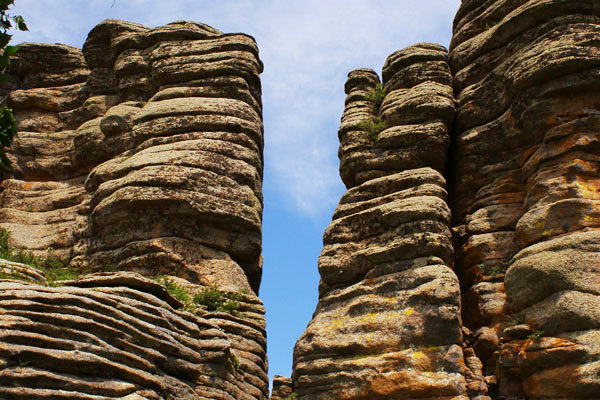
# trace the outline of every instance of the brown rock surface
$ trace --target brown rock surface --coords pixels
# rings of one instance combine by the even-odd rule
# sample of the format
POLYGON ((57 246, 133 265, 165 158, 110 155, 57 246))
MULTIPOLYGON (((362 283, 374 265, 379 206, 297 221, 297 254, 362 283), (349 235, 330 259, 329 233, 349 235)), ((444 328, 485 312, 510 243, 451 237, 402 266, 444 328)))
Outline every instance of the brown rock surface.
MULTIPOLYGON (((39 307, 48 306, 67 326, 80 317, 68 307, 52 306, 54 299, 63 296, 98 312, 96 301, 116 310, 121 296, 134 298, 139 309, 156 317, 133 315, 149 331, 152 324, 174 326, 184 342, 170 344, 169 359, 146 334, 118 348, 108 337, 98 349, 90 344, 84 355, 62 352, 58 330, 44 333, 51 345, 21 350, 40 359, 40 366, 30 367, 17 380, 20 352, 3 355, 10 368, 0 382, 0 397, 25 399, 58 396, 62 387, 69 387, 69 398, 157 398, 268 399, 268 388, 264 308, 257 296, 261 278, 261 250, 263 135, 260 75, 262 66, 254 39, 244 34, 224 34, 204 24, 180 21, 153 29, 123 21, 107 20, 94 27, 81 50, 61 45, 24 44, 12 64, 10 102, 15 111, 19 134, 9 153, 16 171, 0 183, 0 228, 10 231, 9 245, 43 255, 49 250, 82 271, 132 271, 147 276, 167 275, 192 294, 209 287, 234 294, 238 309, 234 314, 212 311, 199 318, 169 309, 183 304, 156 302, 158 284, 140 285, 141 277, 101 275, 68 283, 68 288, 49 288, 5 282, 0 294, 25 293, 20 303, 2 305, 3 313, 25 313, 28 322, 9 336, 35 336, 42 321, 39 307), (52 361, 63 358, 70 361, 65 370, 51 368, 52 361), (95 360, 115 348, 114 360, 95 360), (107 376, 94 376, 90 368, 100 368, 107 376), (19 384, 31 391, 18 393, 19 384)), ((1 263, 1 275, 40 282, 39 273, 17 263, 1 263)), ((84 340, 83 323, 72 328, 75 340, 84 340)), ((70 343, 72 349, 82 348, 80 344, 70 343)))
POLYGON ((3 367, 0 373, 0 394, 1 398, 20 399, 46 398, 53 395, 64 399, 101 398, 162 399, 167 398, 190 399, 254 399, 259 397, 248 392, 235 361, 236 353, 231 343, 231 336, 211 320, 174 309, 170 304, 179 303, 167 294, 162 285, 136 274, 122 273, 110 277, 88 278, 83 281, 66 282, 62 287, 47 287, 15 281, 0 281, 1 336, 0 361, 3 367))
POLYGON ((452 168, 451 203, 457 253, 457 268, 463 289, 463 320, 478 336, 473 347, 487 374, 495 371, 501 396, 532 399, 577 398, 597 398, 599 393, 597 366, 600 360, 590 338, 595 337, 600 319, 597 233, 598 117, 600 102, 598 95, 600 56, 597 40, 600 24, 597 4, 592 1, 506 1, 490 2, 463 1, 455 20, 449 62, 453 74, 457 108, 452 168))
POLYGON ((420 44, 395 53, 386 61, 383 86, 387 92, 377 115, 388 125, 373 141, 364 137, 365 133, 359 125, 363 118, 373 118, 373 103, 364 98, 379 80, 372 70, 357 70, 350 73, 346 85, 347 100, 340 130, 340 175, 350 189, 344 194, 324 235, 324 247, 319 259, 320 284, 318 305, 311 322, 296 344, 294 351, 293 390, 300 398, 321 399, 467 399, 460 315, 460 291, 458 281, 452 269, 453 255, 450 211, 446 203, 445 181, 439 171, 443 171, 449 138, 448 129, 453 117, 454 109, 445 49, 432 44, 420 44))

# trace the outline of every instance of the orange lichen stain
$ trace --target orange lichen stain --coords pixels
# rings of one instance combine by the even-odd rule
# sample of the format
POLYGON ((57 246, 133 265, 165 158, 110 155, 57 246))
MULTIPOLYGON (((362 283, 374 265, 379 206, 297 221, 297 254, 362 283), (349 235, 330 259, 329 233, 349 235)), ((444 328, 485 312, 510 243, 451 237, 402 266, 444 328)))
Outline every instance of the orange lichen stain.
POLYGON ((374 282, 372 278, 367 279, 365 282, 367 285, 373 285, 374 282))
POLYGON ((28 189, 33 185, 29 182, 24 182, 22 185, 22 189, 28 189))
POLYGON ((407 308, 404 312, 405 316, 409 316, 413 314, 415 312, 413 308, 407 308))

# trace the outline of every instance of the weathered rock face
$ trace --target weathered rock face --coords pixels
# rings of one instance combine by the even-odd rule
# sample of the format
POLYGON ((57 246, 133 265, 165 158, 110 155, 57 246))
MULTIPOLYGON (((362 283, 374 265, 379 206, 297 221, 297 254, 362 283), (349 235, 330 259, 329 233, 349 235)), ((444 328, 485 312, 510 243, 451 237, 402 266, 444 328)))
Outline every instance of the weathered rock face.
POLYGON ((372 70, 358 70, 350 73, 346 88, 348 96, 340 130, 341 174, 349 189, 343 197, 324 236, 324 248, 319 259, 321 279, 319 301, 313 318, 294 349, 294 390, 301 398, 320 399, 409 399, 413 398, 466 399, 465 369, 461 344, 460 293, 458 279, 452 270, 453 252, 450 226, 451 214, 446 202, 445 181, 440 172, 444 167, 454 106, 445 49, 432 44, 419 44, 396 53, 389 57, 384 68, 383 83, 386 93, 380 107, 365 99, 370 89, 375 88, 379 79, 372 70), (367 137, 362 120, 379 118, 388 126, 375 138, 367 137))
POLYGON ((88 399, 113 398, 142 399, 254 399, 259 397, 247 391, 242 368, 236 360, 239 354, 231 342, 228 332, 223 332, 219 323, 189 313, 175 310, 181 306, 177 300, 169 296, 164 287, 153 281, 133 273, 118 273, 95 276, 77 281, 65 282, 62 287, 47 287, 21 282, 0 281, 0 304, 2 308, 0 358, 2 365, 0 376, 0 397, 10 399, 37 399, 41 398, 88 399))
POLYGON ((463 2, 456 18, 449 62, 453 73, 457 107, 451 200, 456 237, 457 268, 463 288, 463 321, 474 333, 474 350, 483 363, 486 375, 497 375, 500 395, 535 399, 564 398, 597 398, 600 392, 598 340, 600 319, 600 272, 598 261, 599 225, 597 217, 598 187, 598 142, 600 99, 598 95, 600 55, 597 39, 600 32, 600 10, 594 1, 531 1, 463 2))
POLYGON ((340 130, 340 174, 349 191, 343 196, 324 237, 324 249, 318 262, 321 277, 319 301, 315 315, 295 347, 293 390, 301 396, 317 399, 418 398, 595 399, 600 397, 600 290, 598 200, 600 101, 600 51, 598 46, 600 9, 594 1, 463 1, 456 17, 449 58, 438 45, 418 44, 392 54, 384 66, 382 87, 374 70, 362 69, 351 72, 345 89, 348 96, 340 130), (381 105, 372 103, 381 87, 386 91, 381 105), (446 198, 445 177, 449 182, 449 194, 446 198))
MULTIPOLYGON (((107 20, 92 29, 82 50, 60 45, 24 44, 13 62, 8 86, 19 133, 9 153, 16 172, 2 181, 0 189, 0 227, 11 232, 10 245, 44 255, 51 248, 56 256, 71 259, 71 265, 86 271, 118 270, 135 272, 145 276, 169 275, 192 293, 209 286, 238 294, 241 310, 236 316, 217 311, 204 315, 200 325, 191 317, 184 317, 145 295, 125 293, 135 289, 124 283, 123 294, 148 305, 138 305, 164 317, 163 325, 170 325, 185 337, 185 346, 175 343, 172 358, 182 351, 187 364, 204 357, 203 345, 212 352, 202 366, 153 366, 152 374, 164 376, 167 381, 181 380, 188 389, 163 392, 170 383, 159 383, 162 378, 128 381, 122 385, 107 374, 107 392, 86 392, 82 386, 73 386, 73 392, 112 396, 132 395, 156 398, 166 392, 174 398, 262 399, 268 396, 264 308, 257 296, 261 278, 261 248, 263 135, 260 75, 262 66, 254 39, 244 34, 224 34, 206 25, 181 21, 153 29, 122 21, 107 20), (221 382, 212 387, 207 365, 218 365, 221 382), (233 356, 237 361, 233 373, 229 363, 233 356), (211 328, 198 336, 199 325, 211 328)), ((91 290, 48 289, 40 286, 6 283, 5 295, 20 289, 26 295, 16 308, 28 310, 23 318, 31 320, 12 335, 30 335, 40 321, 34 309, 47 298, 76 297, 75 303, 104 302, 109 309, 120 302, 116 297, 108 300, 91 290)), ((8 398, 33 398, 42 392, 21 393, 9 388, 22 385, 57 397, 60 385, 49 387, 34 386, 38 379, 32 371, 13 384, 8 374, 3 381, 8 398)), ((91 372, 74 362, 68 371, 52 370, 52 353, 40 351, 40 364, 47 374, 75 374, 72 378, 93 379, 91 372)), ((143 340, 129 344, 162 352, 143 340)), ((17 353, 5 354, 4 359, 13 367, 17 353)), ((65 322, 77 317, 65 308, 65 322)), ((153 321, 134 315, 144 325, 153 321)), ((142 352, 132 350, 137 358, 145 358, 142 352)), ((147 364, 168 362, 152 358, 147 364)), ((73 326, 73 336, 84 325, 73 326)))

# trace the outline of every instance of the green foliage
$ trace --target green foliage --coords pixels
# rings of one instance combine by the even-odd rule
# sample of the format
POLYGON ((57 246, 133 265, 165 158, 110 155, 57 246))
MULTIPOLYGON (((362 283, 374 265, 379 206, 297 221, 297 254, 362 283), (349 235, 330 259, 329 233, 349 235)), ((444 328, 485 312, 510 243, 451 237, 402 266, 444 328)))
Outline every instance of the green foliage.
POLYGON ((378 115, 382 103, 385 97, 386 93, 381 83, 377 83, 375 87, 368 92, 365 96, 364 99, 373 103, 373 114, 378 115))
POLYGON ((365 137, 373 141, 376 141, 379 134, 380 133, 387 128, 387 124, 378 117, 374 117, 365 119, 359 122, 358 127, 365 131, 365 137))
POLYGON ((534 340, 534 341, 539 343, 544 334, 544 331, 540 330, 537 331, 533 333, 528 336, 528 339, 534 340))
MULTIPOLYGON (((12 36, 7 32, 13 27, 22 31, 27 31, 28 29, 22 16, 9 16, 8 9, 14 2, 14 0, 0 0, 0 84, 7 80, 6 72, 10 63, 10 56, 14 55, 19 49, 17 46, 12 46, 8 45, 12 36)), ((5 106, 6 98, 0 100, 0 170, 12 171, 11 163, 4 152, 4 148, 10 146, 13 139, 16 136, 17 132, 13 110, 5 106)))
POLYGON ((169 294, 178 300, 185 304, 190 302, 190 295, 188 291, 185 287, 179 285, 163 276, 161 276, 156 280, 166 288, 169 294))
POLYGON ((496 278, 501 272, 501 266, 496 264, 495 265, 487 266, 482 263, 477 266, 477 267, 483 274, 491 276, 492 278, 496 278))
POLYGON ((222 292, 214 287, 208 287, 193 295, 183 286, 177 284, 173 281, 163 276, 159 276, 154 279, 165 287, 169 294, 183 303, 183 310, 197 315, 201 315, 206 312, 223 312, 235 315, 240 307, 238 300, 243 296, 239 293, 228 293, 222 292))
POLYGON ((283 400, 295 400, 299 399, 299 397, 297 393, 291 393, 291 394, 282 399, 283 400))
POLYGON ((467 185, 474 180, 472 175, 466 175, 461 178, 461 181, 463 185, 467 185))
POLYGON ((519 313, 518 313, 507 316, 506 318, 508 322, 509 326, 513 326, 517 325, 522 324, 525 322, 525 318, 523 314, 519 313))
POLYGON ((231 293, 225 293, 220 291, 215 287, 207 287, 194 295, 193 302, 203 306, 210 312, 216 311, 217 312, 223 312, 231 314, 236 314, 240 306, 239 302, 240 296, 239 294, 231 293))
MULTIPOLYGON (((46 277, 46 281, 37 283, 53 286, 57 286, 57 281, 77 279, 83 272, 75 269, 69 265, 69 262, 58 257, 54 254, 53 250, 48 250, 45 256, 38 256, 27 250, 21 249, 14 249, 9 246, 10 231, 0 228, 0 258, 10 261, 28 265, 42 271, 46 277)), ((9 274, 3 273, 0 278, 9 279, 17 279, 22 280, 26 278, 22 274, 16 273, 9 274)))

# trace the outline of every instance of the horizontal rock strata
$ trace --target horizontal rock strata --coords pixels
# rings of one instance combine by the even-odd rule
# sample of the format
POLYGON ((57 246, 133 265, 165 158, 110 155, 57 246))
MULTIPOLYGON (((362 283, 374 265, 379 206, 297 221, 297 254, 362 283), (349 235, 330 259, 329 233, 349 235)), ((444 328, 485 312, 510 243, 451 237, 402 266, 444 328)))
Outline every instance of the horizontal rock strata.
POLYGON ((598 95, 600 56, 597 39, 600 27, 600 9, 591 1, 530 0, 526 1, 464 1, 456 17, 449 61, 453 73, 457 107, 451 200, 457 244, 457 267, 463 288, 463 321, 474 333, 474 350, 483 363, 485 374, 499 383, 499 396, 533 399, 592 399, 600 394, 598 342, 598 326, 600 313, 597 254, 598 136, 600 101, 598 95))
POLYGON ((210 320, 177 310, 182 305, 175 299, 170 297, 163 286, 139 275, 130 273, 119 273, 108 276, 92 277, 66 284, 60 287, 49 287, 8 280, 0 281, 1 336, 0 353, 0 397, 8 399, 58 398, 65 399, 103 399, 107 398, 138 399, 254 399, 259 397, 249 394, 238 376, 241 372, 235 361, 235 354, 229 336, 210 320))
POLYGON ((454 113, 451 83, 445 48, 430 44, 420 44, 400 51, 389 57, 384 68, 384 85, 377 86, 379 79, 372 70, 351 71, 346 86, 347 99, 340 132, 341 175, 349 190, 344 194, 324 235, 324 247, 319 259, 320 284, 318 305, 312 320, 294 348, 293 390, 300 398, 321 399, 426 399, 467 399, 460 315, 460 292, 457 278, 451 268, 453 264, 452 236, 449 228, 451 217, 446 201, 445 181, 442 175, 449 138, 449 129, 454 113), (386 128, 375 136, 361 123, 366 119, 382 121, 386 128), (371 100, 371 94, 382 89, 385 94, 380 105, 371 100))
MULTIPOLYGON (((190 399, 203 398, 267 399, 268 389, 264 308, 257 296, 262 272, 261 250, 263 134, 260 74, 263 68, 254 39, 244 34, 225 34, 204 24, 181 21, 152 29, 124 21, 106 20, 91 30, 82 50, 62 45, 24 44, 13 60, 9 79, 10 101, 17 117, 18 137, 8 152, 16 171, 0 183, 0 227, 10 232, 9 245, 45 257, 49 251, 80 271, 132 271, 148 277, 165 276, 193 294, 208 288, 235 294, 240 309, 231 314, 213 310, 204 317, 211 329, 206 332, 207 344, 220 339, 224 344, 213 351, 223 381, 212 388, 210 372, 204 366, 191 368, 207 389, 196 389, 185 375, 177 376, 179 365, 173 361, 174 371, 153 372, 179 379, 191 388, 171 393, 172 398, 190 399), (225 372, 225 360, 229 370, 235 358, 235 371, 225 372), (212 332, 221 332, 209 341, 212 332)), ((114 397, 160 398, 164 384, 146 387, 135 381, 114 397)), ((39 282, 13 263, 2 266, 3 275, 39 282)), ((86 392, 83 387, 73 386, 73 398, 102 398, 114 395, 86 392)), ((39 387, 29 396, 59 396, 59 384, 47 388, 39 387)), ((59 297, 68 289, 42 289, 23 286, 25 291, 48 291, 59 297)), ((34 374, 22 378, 22 382, 44 381, 34 374)), ((192 323, 189 338, 195 338, 197 329, 192 323)), ((21 305, 22 310, 37 306, 32 302, 21 305)), ((133 290, 128 282, 122 290, 133 290)))

